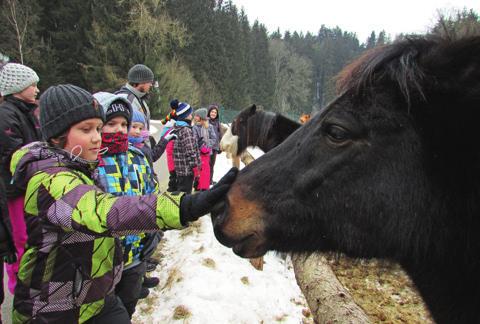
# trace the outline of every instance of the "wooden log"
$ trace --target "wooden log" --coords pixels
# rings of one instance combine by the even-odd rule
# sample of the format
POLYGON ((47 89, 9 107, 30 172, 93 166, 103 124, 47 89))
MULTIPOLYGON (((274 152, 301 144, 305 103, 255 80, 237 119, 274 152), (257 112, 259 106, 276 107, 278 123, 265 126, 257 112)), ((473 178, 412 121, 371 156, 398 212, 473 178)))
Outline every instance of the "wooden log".
POLYGON ((314 319, 316 323, 353 323, 357 324, 362 323, 371 323, 364 311, 356 304, 350 294, 338 280, 328 263, 325 257, 319 253, 314 253, 310 254, 292 254, 292 260, 296 279, 306 299, 314 319))

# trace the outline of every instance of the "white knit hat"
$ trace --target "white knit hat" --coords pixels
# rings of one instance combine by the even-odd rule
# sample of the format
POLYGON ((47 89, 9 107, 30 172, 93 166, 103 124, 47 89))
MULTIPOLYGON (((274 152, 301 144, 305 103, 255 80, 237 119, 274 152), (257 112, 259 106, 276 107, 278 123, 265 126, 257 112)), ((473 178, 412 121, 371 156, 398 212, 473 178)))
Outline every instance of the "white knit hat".
POLYGON ((24 65, 16 63, 8 63, 1 67, 0 68, 0 94, 4 96, 21 92, 28 87, 35 83, 39 82, 39 78, 34 70, 24 65))

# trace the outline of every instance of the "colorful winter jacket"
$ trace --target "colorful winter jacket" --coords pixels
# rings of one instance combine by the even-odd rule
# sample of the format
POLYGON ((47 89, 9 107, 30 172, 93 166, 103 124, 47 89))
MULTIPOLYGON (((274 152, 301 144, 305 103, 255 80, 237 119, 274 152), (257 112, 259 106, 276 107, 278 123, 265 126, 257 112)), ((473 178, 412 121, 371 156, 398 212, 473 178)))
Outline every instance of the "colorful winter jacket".
POLYGON ((37 322, 46 323, 82 323, 101 312, 106 297, 114 293, 114 287, 119 280, 122 272, 123 251, 117 238, 125 235, 183 227, 180 222, 179 207, 181 196, 168 194, 140 196, 126 196, 118 197, 105 193, 95 186, 92 179, 97 164, 72 159, 68 152, 48 147, 45 143, 35 142, 20 149, 12 156, 11 169, 16 185, 25 188, 25 216, 27 225, 28 239, 25 253, 21 259, 14 299, 13 323, 37 322))
POLYGON ((175 171, 178 176, 186 176, 193 175, 193 168, 201 166, 200 156, 196 138, 195 137, 192 130, 192 127, 188 125, 185 121, 177 121, 174 127, 176 131, 177 137, 174 147, 174 161, 175 171))
MULTIPOLYGON (((95 178, 96 185, 106 192, 118 196, 123 196, 144 195, 158 192, 158 185, 155 180, 155 177, 148 161, 140 150, 130 145, 129 150, 125 153, 120 153, 109 155, 107 154, 102 156, 102 164, 97 167, 98 173, 95 178)), ((143 233, 136 235, 128 235, 121 238, 121 242, 124 249, 124 270, 131 268, 141 263, 140 257, 143 246, 142 240, 146 237, 143 233)))

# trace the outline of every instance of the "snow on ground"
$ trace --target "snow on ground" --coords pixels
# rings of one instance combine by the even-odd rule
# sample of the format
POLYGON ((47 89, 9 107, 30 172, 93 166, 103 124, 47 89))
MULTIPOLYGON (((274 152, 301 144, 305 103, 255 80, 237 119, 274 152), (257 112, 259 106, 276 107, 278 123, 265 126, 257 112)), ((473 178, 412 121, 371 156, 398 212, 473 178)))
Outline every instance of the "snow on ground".
MULTIPOLYGON (((311 317, 305 317, 304 313, 309 315, 308 306, 296 282, 290 258, 285 259, 273 252, 269 252, 264 258, 265 264, 262 272, 257 270, 245 259, 238 257, 229 249, 221 245, 215 238, 209 216, 204 216, 188 228, 180 231, 173 230, 167 231, 157 251, 161 263, 151 275, 159 277, 160 283, 156 288, 151 289, 149 297, 139 302, 132 323, 182 323, 201 324, 210 323, 221 324, 233 323, 237 324, 266 323, 313 323, 311 317)), ((216 181, 229 170, 231 163, 223 153, 217 156, 214 177, 216 181)), ((253 155, 259 157, 258 151, 252 150, 253 155)))

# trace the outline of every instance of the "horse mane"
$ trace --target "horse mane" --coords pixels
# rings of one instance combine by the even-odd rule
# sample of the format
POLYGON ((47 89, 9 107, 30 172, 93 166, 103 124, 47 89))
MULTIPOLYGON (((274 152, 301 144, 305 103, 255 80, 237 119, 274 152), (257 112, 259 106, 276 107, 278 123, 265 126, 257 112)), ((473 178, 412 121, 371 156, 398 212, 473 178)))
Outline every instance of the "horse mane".
MULTIPOLYGON (((257 146, 261 148, 265 147, 269 139, 269 135, 272 130, 277 117, 276 113, 260 110, 256 110, 256 113, 252 116, 248 118, 247 123, 247 135, 245 140, 246 146, 257 146)), ((239 147, 243 147, 243 145, 239 145, 239 147)))
MULTIPOLYGON (((441 35, 408 36, 396 42, 369 50, 358 59, 344 68, 337 76, 336 88, 339 94, 348 91, 354 91, 354 95, 362 95, 364 90, 389 81, 396 84, 410 110, 413 101, 419 100, 423 102, 427 101, 428 94, 425 92, 430 88, 441 86, 441 80, 431 74, 432 66, 439 78, 445 76, 447 71, 440 72, 441 66, 452 69, 452 65, 447 56, 457 53, 466 57, 472 57, 471 49, 474 48, 478 52, 480 47, 473 45, 480 40, 474 35, 459 36, 452 34, 441 35)), ((478 62, 476 73, 471 66, 469 74, 478 76, 478 62)), ((459 71, 453 71, 456 75, 459 71)))
POLYGON ((425 160, 432 174, 436 174, 446 191, 455 186, 459 189, 476 191, 480 189, 479 181, 480 175, 480 152, 477 141, 477 126, 480 115, 480 55, 480 35, 462 35, 447 34, 441 35, 410 36, 391 44, 372 49, 343 69, 337 77, 337 91, 342 94, 348 94, 355 101, 377 96, 380 92, 399 93, 399 98, 392 97, 392 107, 406 108, 422 138, 422 144, 429 155, 425 160))

